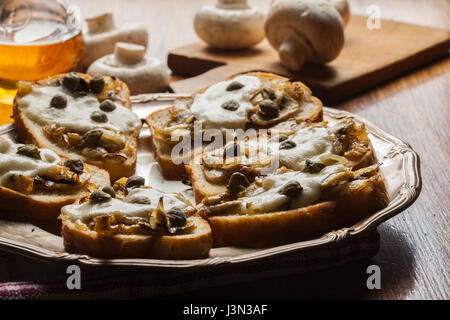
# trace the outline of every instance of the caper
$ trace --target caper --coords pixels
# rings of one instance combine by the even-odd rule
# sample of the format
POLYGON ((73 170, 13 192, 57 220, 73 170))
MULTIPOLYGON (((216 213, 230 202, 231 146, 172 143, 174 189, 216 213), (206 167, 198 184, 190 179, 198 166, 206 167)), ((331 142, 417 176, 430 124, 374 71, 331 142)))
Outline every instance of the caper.
POLYGON ((289 137, 286 135, 279 135, 278 137, 278 141, 281 142, 286 141, 289 137))
POLYGON ((229 157, 239 157, 240 155, 240 148, 238 143, 232 143, 234 144, 230 144, 226 147, 225 148, 223 152, 223 159, 225 159, 229 157))
POLYGON ((109 100, 105 100, 100 104, 99 108, 103 111, 108 112, 110 112, 116 109, 116 106, 111 100, 107 99, 109 100))
POLYGON ((151 203, 151 199, 147 197, 143 196, 140 196, 132 198, 130 202, 132 203, 139 204, 145 204, 150 205, 151 203))
POLYGON ((169 220, 171 227, 182 227, 186 225, 187 219, 185 214, 183 210, 177 207, 173 207, 168 211, 166 213, 166 218, 169 220))
POLYGON ((265 99, 275 100, 276 99, 276 95, 274 90, 270 87, 264 87, 262 91, 262 94, 265 99))
POLYGON ((279 113, 279 109, 277 105, 276 105, 274 101, 268 99, 264 99, 259 105, 260 111, 263 117, 271 119, 274 118, 278 117, 279 113))
POLYGON ((228 183, 227 188, 230 193, 234 195, 235 195, 244 190, 250 184, 246 176, 241 173, 237 172, 236 172, 231 175, 231 176, 228 183))
POLYGON ((323 163, 317 162, 313 162, 307 159, 305 162, 306 166, 306 170, 310 173, 317 173, 321 171, 325 166, 323 163))
POLYGON ((101 190, 104 192, 108 194, 113 198, 115 198, 115 193, 114 189, 110 186, 106 186, 101 190))
POLYGON ((81 79, 78 75, 71 73, 70 73, 63 78, 63 82, 62 83, 64 87, 73 92, 77 90, 80 84, 80 79, 81 79))
POLYGON ((89 83, 89 87, 92 92, 96 94, 98 94, 102 92, 105 85, 105 82, 102 76, 96 76, 92 78, 89 83))
POLYGON ((78 159, 69 159, 64 162, 64 165, 72 171, 79 174, 83 172, 84 170, 84 165, 82 160, 78 159))
POLYGON ((139 176, 132 176, 128 178, 126 184, 126 188, 132 188, 139 187, 145 185, 145 180, 143 177, 139 176))
POLYGON ((99 190, 96 190, 90 195, 89 200, 95 203, 100 203, 105 202, 111 199, 111 195, 103 191, 99 190))
POLYGON ((290 181, 287 183, 279 189, 278 193, 279 193, 286 196, 290 198, 293 198, 299 195, 303 188, 299 182, 297 181, 290 181))
POLYGON ((237 101, 233 100, 230 100, 223 103, 222 103, 221 107, 229 111, 235 111, 239 108, 239 104, 237 101))
POLYGON ((28 157, 36 159, 41 160, 41 157, 39 149, 34 145, 27 144, 29 145, 26 145, 18 147, 17 152, 17 154, 23 155, 28 157))
POLYGON ((245 86, 241 83, 237 81, 233 81, 227 86, 226 91, 231 91, 238 90, 244 87, 245 86))
POLYGON ((101 130, 94 129, 87 132, 83 135, 83 139, 85 143, 88 147, 92 147, 97 146, 103 133, 101 130))
POLYGON ((287 149, 295 148, 296 147, 296 143, 290 140, 286 140, 282 142, 279 147, 280 150, 287 149))
POLYGON ((56 95, 51 99, 50 103, 50 107, 54 108, 61 109, 65 108, 67 105, 67 99, 65 96, 61 95, 56 95))
POLYGON ((103 123, 107 122, 108 120, 108 118, 106 114, 102 112, 98 111, 93 111, 91 115, 91 119, 96 122, 103 123))

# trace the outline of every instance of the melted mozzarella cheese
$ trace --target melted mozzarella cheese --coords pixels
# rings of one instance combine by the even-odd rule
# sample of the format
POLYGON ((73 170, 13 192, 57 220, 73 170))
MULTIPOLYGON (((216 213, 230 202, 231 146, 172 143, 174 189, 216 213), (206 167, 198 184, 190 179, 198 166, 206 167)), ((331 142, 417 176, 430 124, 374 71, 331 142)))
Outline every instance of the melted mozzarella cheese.
POLYGON ((62 208, 62 213, 74 221, 78 220, 85 221, 101 215, 112 214, 118 212, 125 216, 132 217, 146 217, 152 210, 156 209, 160 198, 163 197, 164 210, 169 210, 174 207, 177 207, 183 209, 187 207, 187 203, 183 201, 181 197, 175 194, 165 193, 159 191, 152 188, 138 188, 130 191, 128 195, 122 200, 114 198, 102 203, 95 203, 91 201, 88 201, 80 205, 69 205, 62 208), (133 200, 140 197, 144 197, 150 199, 150 204, 143 204, 133 203, 133 200))
POLYGON ((29 157, 23 155, 17 154, 17 148, 24 145, 22 144, 16 144, 4 137, 0 137, 0 186, 4 185, 9 177, 14 174, 23 175, 32 178, 38 176, 42 176, 51 171, 60 163, 61 159, 52 151, 48 149, 39 149, 42 160, 40 160, 29 157))
POLYGON ((319 172, 314 174, 294 171, 280 174, 274 174, 263 177, 262 186, 253 191, 252 194, 242 199, 242 206, 248 210, 251 207, 252 212, 256 213, 275 212, 279 210, 282 205, 287 204, 290 200, 290 208, 292 209, 304 207, 316 203, 320 198, 322 189, 321 184, 324 179, 330 175, 347 170, 347 168, 341 164, 334 164, 326 167, 319 172), (279 193, 279 190, 290 181, 295 181, 299 182, 303 189, 297 197, 290 199, 286 196, 279 193))
POLYGON ((191 108, 191 110, 197 120, 202 121, 205 128, 222 128, 235 129, 239 128, 244 129, 247 122, 247 113, 253 106, 250 100, 254 94, 261 86, 261 82, 257 77, 249 76, 239 76, 231 80, 220 82, 213 85, 204 92, 195 96, 191 108), (239 108, 234 111, 224 109, 221 105, 229 100, 233 100, 239 103, 239 108), (235 81, 237 81, 244 85, 241 89, 229 91, 225 90, 229 84, 235 81))
POLYGON ((332 154, 333 143, 336 139, 335 135, 326 127, 317 127, 307 126, 309 127, 302 128, 296 131, 289 139, 297 145, 293 148, 289 149, 281 149, 279 152, 279 157, 280 163, 288 168, 295 170, 302 170, 306 159, 315 162, 322 162, 321 159, 325 156, 332 154))
POLYGON ((140 120, 137 115, 117 101, 115 101, 116 109, 110 112, 105 112, 108 118, 108 122, 102 123, 96 122, 91 119, 91 115, 93 111, 100 111, 99 106, 99 102, 97 98, 89 95, 78 97, 73 96, 68 90, 62 87, 34 87, 31 92, 20 100, 20 106, 27 117, 42 126, 47 125, 56 124, 66 128, 71 131, 82 133, 95 128, 104 128, 126 133, 132 132, 138 129, 141 124, 140 120), (60 109, 50 107, 50 101, 56 95, 64 95, 67 99, 67 107, 60 109))

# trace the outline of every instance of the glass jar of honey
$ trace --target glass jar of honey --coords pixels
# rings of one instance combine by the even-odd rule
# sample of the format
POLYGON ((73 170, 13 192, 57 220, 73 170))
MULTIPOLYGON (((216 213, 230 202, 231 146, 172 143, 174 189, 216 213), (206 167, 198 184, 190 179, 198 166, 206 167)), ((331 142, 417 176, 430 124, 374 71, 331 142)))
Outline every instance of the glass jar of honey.
POLYGON ((42 79, 55 74, 68 71, 74 67, 84 54, 84 45, 79 22, 76 16, 76 10, 69 8, 62 0, 7 0, 0 2, 0 125, 11 121, 11 100, 15 93, 14 82, 18 80, 35 80, 42 79))

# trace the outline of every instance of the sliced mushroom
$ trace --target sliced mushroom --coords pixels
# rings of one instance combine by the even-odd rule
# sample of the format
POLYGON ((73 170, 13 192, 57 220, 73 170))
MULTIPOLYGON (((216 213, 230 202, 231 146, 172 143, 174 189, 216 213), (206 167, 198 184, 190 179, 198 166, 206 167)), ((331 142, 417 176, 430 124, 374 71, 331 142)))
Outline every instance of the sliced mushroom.
POLYGON ((207 5, 201 8, 196 14, 194 20, 194 27, 197 34, 202 40, 213 47, 224 49, 240 49, 250 47, 260 42, 264 37, 264 14, 258 9, 247 4, 247 0, 218 0, 214 6, 207 5))
POLYGON ((202 172, 204 172, 205 179, 209 182, 214 183, 221 183, 226 182, 226 176, 224 172, 225 171, 214 169, 206 169, 202 172))
POLYGON ((228 201, 223 203, 207 206, 201 206, 198 211, 200 215, 206 218, 209 217, 226 215, 235 214, 239 214, 243 212, 242 204, 240 200, 235 200, 233 201, 228 201))
POLYGON ((264 113, 257 112, 252 114, 249 119, 255 124, 262 127, 266 127, 271 126, 288 119, 288 118, 297 113, 300 109, 300 107, 296 100, 288 95, 284 95, 280 100, 280 104, 278 107, 278 116, 274 112, 275 117, 269 117, 264 113))
POLYGON ((342 50, 344 43, 344 27, 342 19, 340 15, 330 2, 311 0, 277 0, 272 5, 269 11, 265 25, 266 35, 270 43, 278 52, 282 64, 292 71, 299 71, 303 66, 306 61, 322 64, 330 61, 336 58, 342 50))
POLYGON ((18 174, 11 174, 8 179, 6 185, 6 187, 19 192, 22 193, 27 194, 31 193, 33 189, 34 183, 33 179, 30 178, 24 175, 18 174))

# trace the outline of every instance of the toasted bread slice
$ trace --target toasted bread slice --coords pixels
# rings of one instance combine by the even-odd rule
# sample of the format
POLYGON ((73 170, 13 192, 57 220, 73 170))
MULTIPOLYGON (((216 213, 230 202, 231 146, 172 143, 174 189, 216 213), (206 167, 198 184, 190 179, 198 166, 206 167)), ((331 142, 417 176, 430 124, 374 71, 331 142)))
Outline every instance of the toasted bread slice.
POLYGON ((186 172, 184 166, 184 164, 188 163, 191 156, 191 152, 187 152, 184 156, 180 155, 172 156, 172 149, 175 143, 167 143, 165 140, 158 138, 158 130, 167 126, 168 122, 170 122, 173 116, 172 111, 174 109, 183 108, 191 103, 192 99, 188 97, 184 98, 179 98, 175 101, 175 105, 172 107, 162 109, 152 113, 146 118, 146 122, 150 127, 152 135, 152 143, 155 157, 159 164, 164 177, 168 179, 182 179, 186 172))
POLYGON ((68 158, 78 158, 85 162, 106 170, 110 175, 112 182, 123 176, 131 176, 135 171, 137 157, 138 139, 141 127, 140 119, 131 111, 131 103, 127 86, 116 78, 106 77, 97 77, 91 82, 92 77, 88 75, 77 73, 59 75, 33 83, 20 83, 17 95, 14 100, 13 113, 17 137, 26 143, 34 144, 40 147, 54 150, 58 155, 68 158), (55 92, 59 95, 65 97, 66 103, 70 108, 67 112, 65 107, 50 107, 48 101, 55 92), (104 134, 88 146, 85 138, 87 131, 101 130, 104 134), (67 89, 72 84, 63 85, 65 77, 82 79, 78 89, 67 89), (112 103, 112 110, 98 105, 107 100, 112 103), (93 120, 94 111, 100 118, 97 122, 93 120), (107 120, 101 118, 106 116, 107 120))
MULTIPOLYGON (((259 72, 254 72, 234 77, 225 82, 221 82, 216 85, 230 85, 242 76, 256 78, 259 82, 258 86, 247 94, 253 96, 249 102, 251 106, 240 121, 238 126, 244 124, 240 129, 258 128, 269 128, 288 119, 295 119, 299 122, 304 121, 309 121, 313 122, 322 120, 322 102, 312 95, 310 89, 300 82, 291 82, 286 78, 271 74, 259 72), (263 114, 260 106, 263 100, 272 102, 278 110, 270 116, 263 114)), ((152 131, 152 139, 157 160, 161 167, 163 175, 169 179, 181 178, 186 172, 184 165, 189 163, 191 157, 190 153, 180 155, 176 153, 172 154, 173 149, 179 140, 172 137, 176 129, 178 135, 188 137, 193 135, 193 123, 197 120, 202 121, 203 128, 216 129, 232 128, 236 129, 235 123, 226 123, 214 122, 208 124, 206 120, 197 118, 191 108, 195 98, 205 93, 210 87, 194 93, 192 97, 185 97, 176 100, 174 106, 159 110, 149 115, 146 120, 152 131)), ((218 102, 218 106, 213 105, 203 113, 216 114, 220 121, 222 108, 218 102)), ((230 100, 234 96, 230 92, 230 100)), ((191 146, 192 151, 195 146, 191 146)))
POLYGON ((209 221, 213 234, 214 246, 230 246, 263 248, 286 243, 311 239, 340 228, 348 227, 386 206, 388 202, 383 180, 373 168, 366 168, 355 172, 345 179, 340 178, 331 182, 336 184, 330 189, 326 189, 321 196, 319 202, 306 206, 290 209, 295 200, 292 198, 287 202, 281 204, 280 209, 267 212, 253 213, 248 211, 251 207, 242 210, 241 202, 245 200, 246 194, 241 197, 230 199, 230 195, 225 194, 219 202, 217 197, 205 198, 199 208, 199 214, 209 221))
POLYGON ((208 220, 213 231, 214 245, 218 247, 223 246, 250 247, 261 248, 314 238, 334 229, 339 225, 336 215, 334 210, 336 206, 334 202, 325 202, 318 204, 293 210, 272 213, 270 214, 260 214, 249 216, 245 215, 215 216, 209 218, 208 220))
POLYGON ((139 180, 134 177, 129 179, 123 178, 114 184, 115 194, 110 191, 109 196, 97 190, 79 204, 64 207, 61 211, 62 227, 62 233, 65 249, 69 252, 87 254, 97 257, 108 258, 131 258, 190 259, 207 257, 212 244, 212 236, 210 227, 206 220, 197 215, 188 200, 179 194, 161 192, 135 183, 139 180))
MULTIPOLYGON (((347 119, 331 126, 326 123, 315 124, 298 123, 294 120, 281 123, 273 128, 279 130, 280 136, 287 137, 286 133, 290 134, 288 140, 294 140, 298 143, 288 153, 280 150, 278 154, 274 153, 272 157, 278 157, 279 165, 272 168, 273 172, 281 166, 295 170, 305 170, 304 163, 308 160, 322 164, 321 158, 328 157, 326 164, 332 164, 336 161, 345 162, 345 166, 354 170, 372 165, 375 161, 373 149, 364 126, 358 126, 352 119, 347 119), (327 129, 331 134, 324 136, 322 131, 314 133, 316 129, 327 129)), ((254 145, 259 145, 269 151, 280 142, 262 137, 257 137, 239 144, 241 157, 222 158, 221 155, 229 149, 230 143, 221 149, 210 152, 197 152, 193 155, 193 159, 186 168, 193 186, 196 202, 198 203, 204 198, 225 192, 231 175, 235 172, 245 173, 250 181, 258 176, 261 168, 258 162, 264 160, 260 153, 255 152, 256 159, 251 160, 246 154, 247 147, 254 141, 254 145), (217 165, 206 164, 204 158, 207 154, 218 155, 214 158, 219 161, 217 165)))
POLYGON ((0 188, 0 216, 5 218, 18 219, 26 218, 33 220, 47 221, 56 220, 62 207, 75 202, 88 194, 93 190, 109 185, 109 176, 106 171, 85 163, 81 172, 73 172, 64 165, 65 159, 61 159, 49 150, 38 150, 45 153, 47 158, 51 159, 51 163, 47 163, 27 157, 21 156, 15 157, 12 152, 5 157, 8 148, 15 148, 24 146, 12 143, 9 139, 0 137, 0 188), (30 174, 33 170, 38 171, 33 166, 33 160, 47 166, 45 174, 30 174), (54 171, 54 178, 51 177, 54 171))

